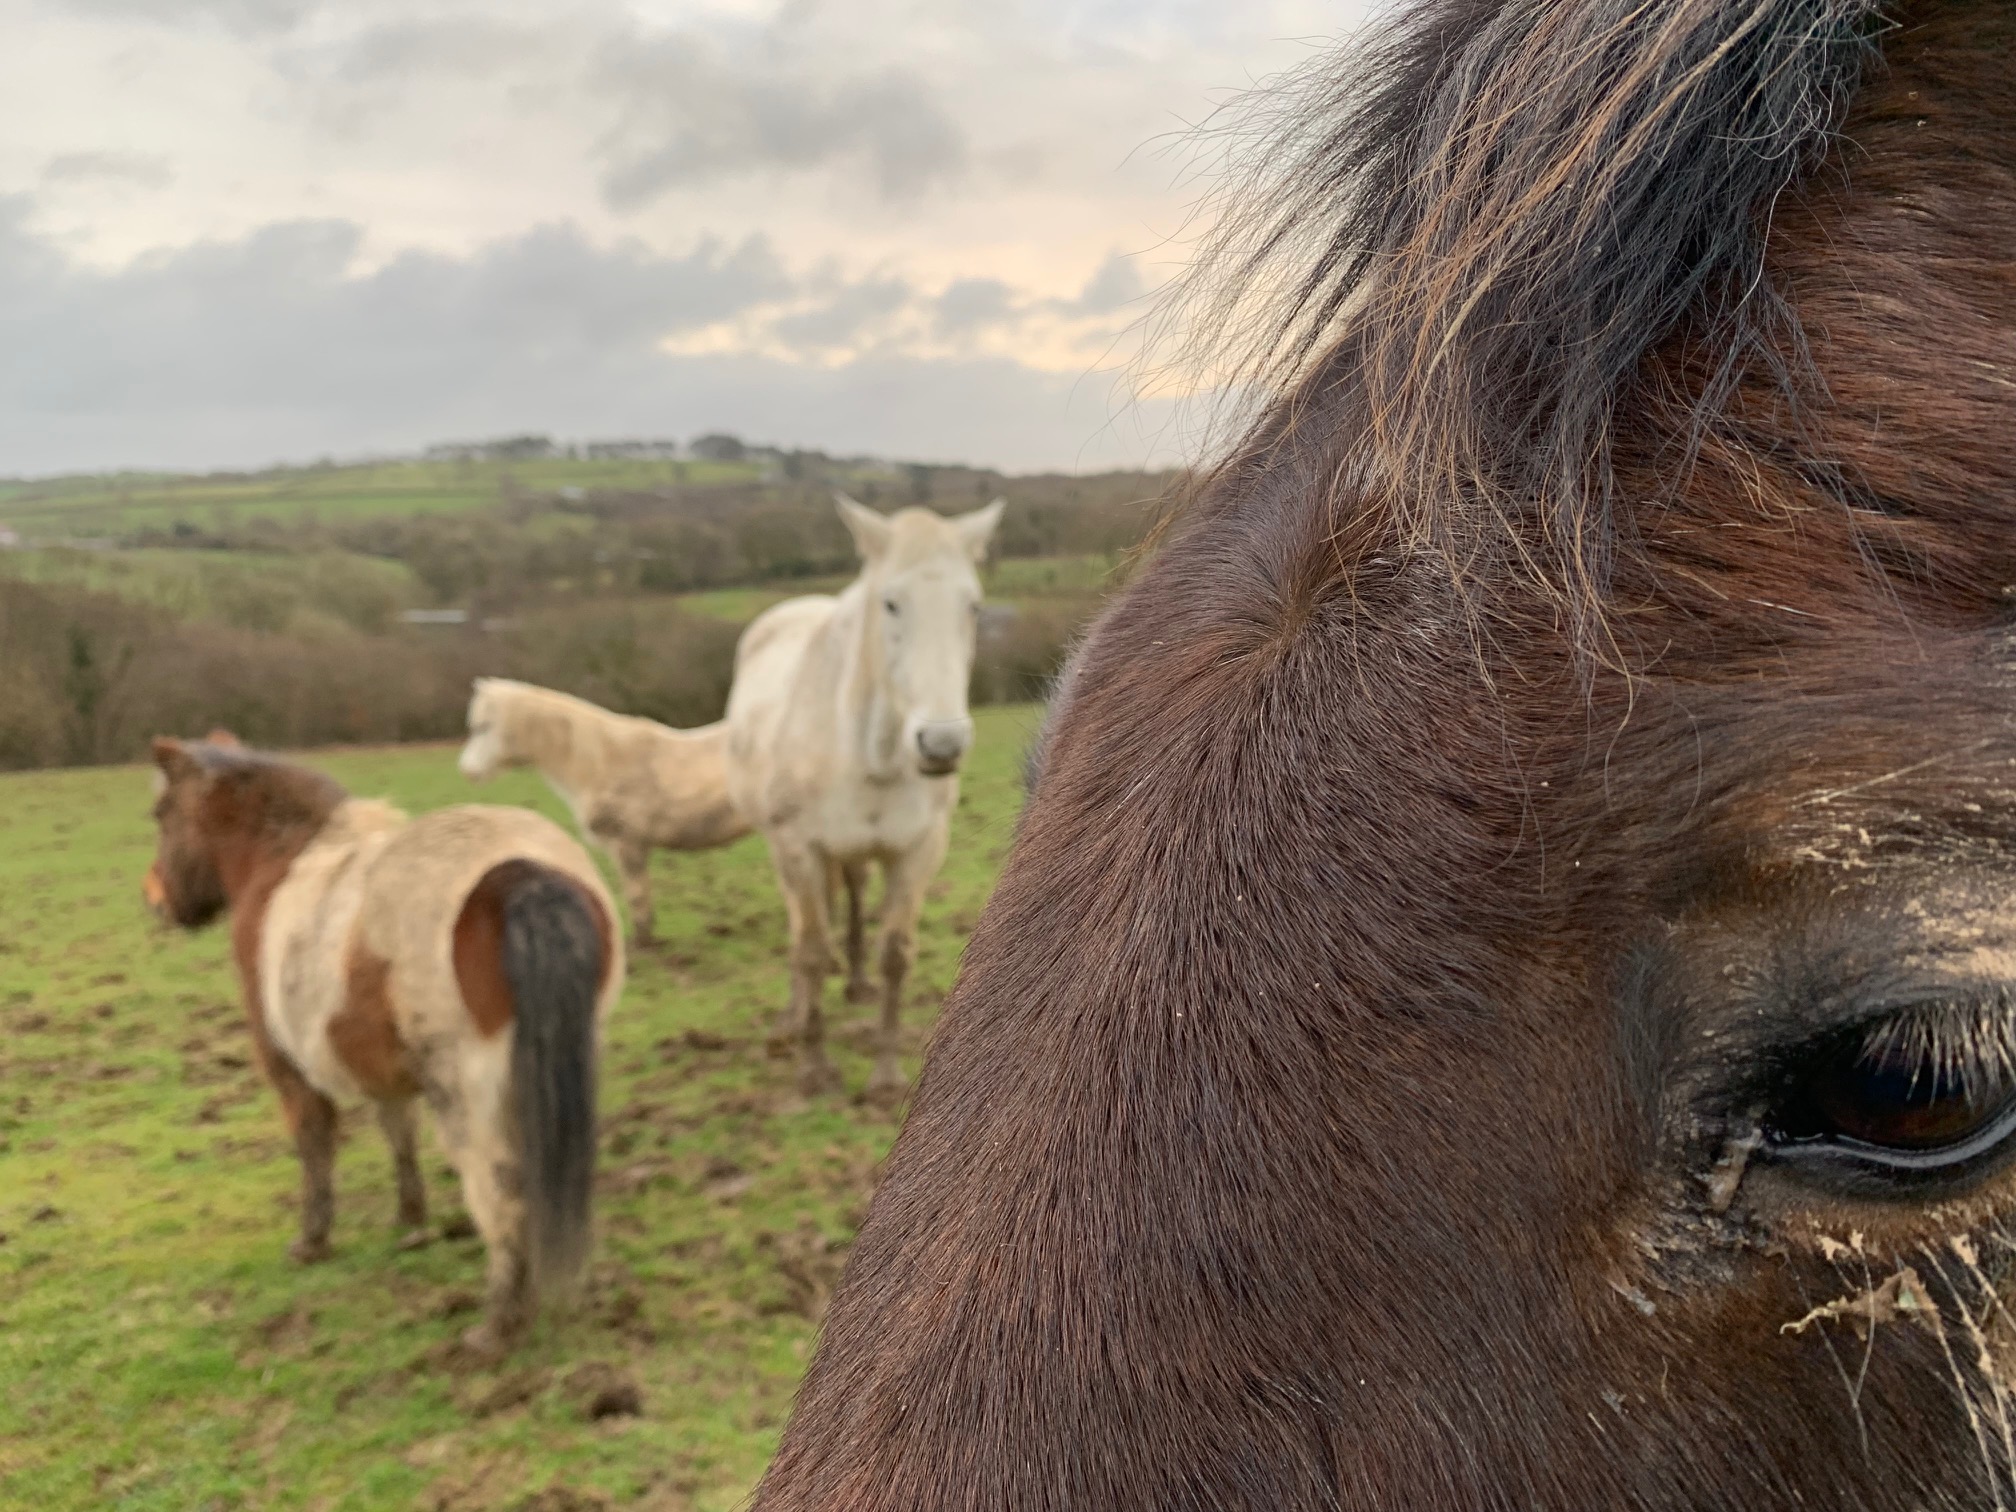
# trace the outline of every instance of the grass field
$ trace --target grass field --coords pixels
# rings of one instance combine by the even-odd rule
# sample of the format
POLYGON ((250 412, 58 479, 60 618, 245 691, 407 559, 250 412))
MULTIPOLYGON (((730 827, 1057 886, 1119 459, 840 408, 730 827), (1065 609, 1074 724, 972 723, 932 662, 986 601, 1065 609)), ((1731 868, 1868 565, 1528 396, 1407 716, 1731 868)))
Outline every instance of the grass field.
POLYGON ((356 521, 376 517, 459 511, 497 504, 512 493, 552 493, 564 488, 634 489, 752 481, 764 475, 758 463, 595 461, 552 458, 508 463, 404 461, 212 476, 128 474, 0 482, 0 521, 33 538, 117 536, 144 529, 171 530, 179 523, 197 529, 217 529, 264 519, 287 523, 356 521))
MULTIPOLYGON (((500 1372, 460 1376, 439 1362, 442 1346, 470 1323, 481 1281, 481 1244, 458 1234, 455 1185, 436 1153, 426 1159, 440 1240, 414 1253, 394 1251, 390 1162, 368 1117, 353 1117, 338 1169, 337 1257, 309 1270, 288 1263, 298 1173, 272 1098, 254 1072, 220 930, 189 937, 153 928, 136 895, 152 847, 147 776, 129 767, 0 777, 0 1507, 184 1512, 280 1509, 725 1509, 742 1502, 774 1447, 820 1316, 895 1129, 894 1121, 848 1099, 808 1103, 794 1092, 790 1064, 766 1056, 763 1029, 785 995, 783 913, 760 842, 658 862, 662 947, 639 959, 611 1028, 604 1076, 599 1253, 588 1294, 572 1316, 542 1319, 530 1344, 500 1372), (607 1367, 641 1388, 642 1413, 587 1420, 583 1367, 607 1367)), ((983 709, 948 862, 927 911, 908 1024, 919 1047, 1009 843, 1032 708, 983 709)), ((386 794, 416 811, 473 797, 444 746, 333 753, 317 761, 360 793, 386 794)), ((865 1081, 867 1009, 838 1008, 836 1053, 852 1088, 865 1081)), ((527 803, 560 817, 551 795, 522 774, 480 790, 485 800, 527 803)))

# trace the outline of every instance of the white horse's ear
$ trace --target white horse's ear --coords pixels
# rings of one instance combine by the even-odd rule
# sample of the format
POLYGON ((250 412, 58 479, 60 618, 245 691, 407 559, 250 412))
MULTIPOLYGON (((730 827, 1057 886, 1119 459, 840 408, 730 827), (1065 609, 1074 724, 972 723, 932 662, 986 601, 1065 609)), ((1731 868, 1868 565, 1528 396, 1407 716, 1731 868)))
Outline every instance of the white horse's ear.
POLYGON ((854 539, 858 552, 864 560, 875 560, 886 547, 891 537, 891 526, 887 519, 844 493, 835 493, 835 501, 840 517, 854 539))
POLYGON ((976 564, 984 561, 1007 502, 1004 498, 998 498, 984 508, 953 519, 951 523, 976 564))

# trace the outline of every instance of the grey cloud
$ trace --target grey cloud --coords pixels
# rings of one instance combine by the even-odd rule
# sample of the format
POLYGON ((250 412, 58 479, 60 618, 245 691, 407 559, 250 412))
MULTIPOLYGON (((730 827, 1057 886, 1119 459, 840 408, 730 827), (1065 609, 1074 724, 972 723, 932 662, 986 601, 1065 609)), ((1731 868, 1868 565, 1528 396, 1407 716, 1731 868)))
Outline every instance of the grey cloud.
POLYGON ((320 7, 320 0, 61 0, 62 7, 70 13, 170 25, 216 22, 237 33, 253 35, 283 33, 293 29, 320 7))
POLYGON ((1014 293, 1004 281, 991 278, 968 278, 949 285, 933 302, 933 329, 941 337, 959 336, 999 323, 1015 312, 1014 293))
POLYGON ((1097 270, 1076 299, 1065 303, 1064 308, 1070 313, 1088 316, 1112 314, 1142 299, 1147 290, 1132 257, 1116 252, 1097 270))
POLYGON ((26 202, 15 199, 0 213, 0 470, 32 465, 41 439, 70 430, 99 434, 118 456, 121 426, 157 431, 166 416, 201 414, 201 425, 243 426, 239 446, 255 442, 261 430, 396 428, 480 396, 605 382, 612 373, 650 367, 663 336, 713 323, 791 289, 767 243, 707 244, 682 257, 661 257, 636 246, 597 249, 568 228, 541 228, 463 259, 411 252, 366 275, 352 275, 362 233, 347 222, 309 222, 274 225, 240 241, 204 244, 153 256, 111 274, 72 267, 25 229, 26 202))
POLYGON ((291 72, 319 73, 339 83, 355 86, 395 84, 426 76, 486 77, 520 66, 551 67, 553 38, 542 30, 472 15, 429 19, 412 19, 373 27, 339 42, 295 51, 287 59, 291 72))
POLYGON ((800 171, 838 164, 862 165, 884 200, 907 201, 959 178, 968 164, 968 145, 961 127, 922 76, 898 66, 831 79, 773 54, 739 59, 698 35, 677 34, 648 38, 626 38, 606 46, 595 70, 599 87, 622 102, 625 118, 607 142, 609 168, 602 185, 609 204, 622 210, 642 206, 677 188, 752 171, 800 171))
POLYGON ((61 154, 50 159, 43 168, 41 178, 46 185, 106 183, 153 189, 166 187, 174 179, 170 162, 165 156, 127 151, 82 151, 61 154))
POLYGON ((904 308, 912 299, 912 287, 902 279, 870 279, 838 287, 821 303, 779 319, 773 327, 774 334, 794 349, 811 351, 844 347, 855 343, 875 322, 904 308))
MULTIPOLYGON (((277 224, 243 239, 164 252, 112 273, 80 268, 29 229, 29 200, 0 198, 0 475, 121 466, 223 467, 414 448, 445 437, 533 430, 576 436, 732 431, 832 449, 1032 467, 1136 460, 1144 443, 1108 425, 1117 404, 1109 380, 1041 373, 1006 360, 934 361, 887 355, 826 368, 744 356, 670 356, 660 339, 799 293, 766 243, 713 244, 670 258, 635 246, 599 249, 568 228, 541 229, 463 258, 413 253, 358 275, 359 229, 343 222, 277 224)), ((898 280, 828 285, 823 296, 827 336, 912 296, 898 280)))

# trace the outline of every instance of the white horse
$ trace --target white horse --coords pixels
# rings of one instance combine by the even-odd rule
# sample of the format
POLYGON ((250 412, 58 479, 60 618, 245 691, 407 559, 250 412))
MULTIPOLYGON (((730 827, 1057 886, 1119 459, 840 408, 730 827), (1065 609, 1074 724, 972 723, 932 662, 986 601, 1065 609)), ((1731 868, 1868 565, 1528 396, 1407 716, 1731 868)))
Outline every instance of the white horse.
POLYGON ((649 883, 651 849, 696 850, 728 844, 752 829, 733 805, 727 782, 727 728, 722 723, 681 731, 647 719, 615 714, 574 696, 508 679, 478 678, 468 712, 469 738, 457 761, 463 775, 483 782, 504 767, 534 765, 571 811, 579 828, 609 853, 621 877, 635 946, 651 944, 654 915, 649 883))
POLYGON ((824 1046, 822 979, 836 965, 829 938, 830 903, 841 884, 860 889, 871 862, 884 869, 879 958, 883 988, 879 1042, 867 1096, 883 1103, 901 1100, 906 1085, 898 1060, 898 1018, 924 895, 946 852, 959 767, 974 737, 967 701, 982 590, 977 575, 1006 501, 951 520, 915 507, 883 517, 842 495, 837 505, 865 564, 859 578, 839 595, 791 599, 761 614, 741 636, 728 708, 728 787, 739 812, 765 835, 790 915, 792 989, 780 1034, 800 1044, 800 1084, 809 1094, 836 1090, 839 1079, 824 1046))

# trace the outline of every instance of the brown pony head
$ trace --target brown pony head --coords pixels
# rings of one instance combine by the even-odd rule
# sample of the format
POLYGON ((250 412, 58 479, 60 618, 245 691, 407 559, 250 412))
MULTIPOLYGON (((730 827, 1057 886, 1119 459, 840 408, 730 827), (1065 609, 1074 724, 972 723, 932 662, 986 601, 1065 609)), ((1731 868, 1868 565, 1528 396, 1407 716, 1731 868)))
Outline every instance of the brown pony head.
POLYGON ((158 788, 153 814, 158 833, 157 854, 143 881, 143 898, 156 915, 183 928, 200 928, 217 918, 264 872, 292 857, 319 828, 344 795, 341 788, 324 776, 247 750, 233 735, 220 731, 202 742, 160 737, 152 745, 158 788))
POLYGON ((1296 92, 1263 153, 1273 176, 1228 226, 1211 265, 1230 279, 1217 310, 1254 349, 1242 372, 1274 397, 1078 656, 1054 712, 1013 857, 979 928, 758 1508, 1454 1512, 1818 1508, 1882 1512, 2016 1505, 2016 851, 2016 7, 1984 0, 1422 0, 1296 92))

